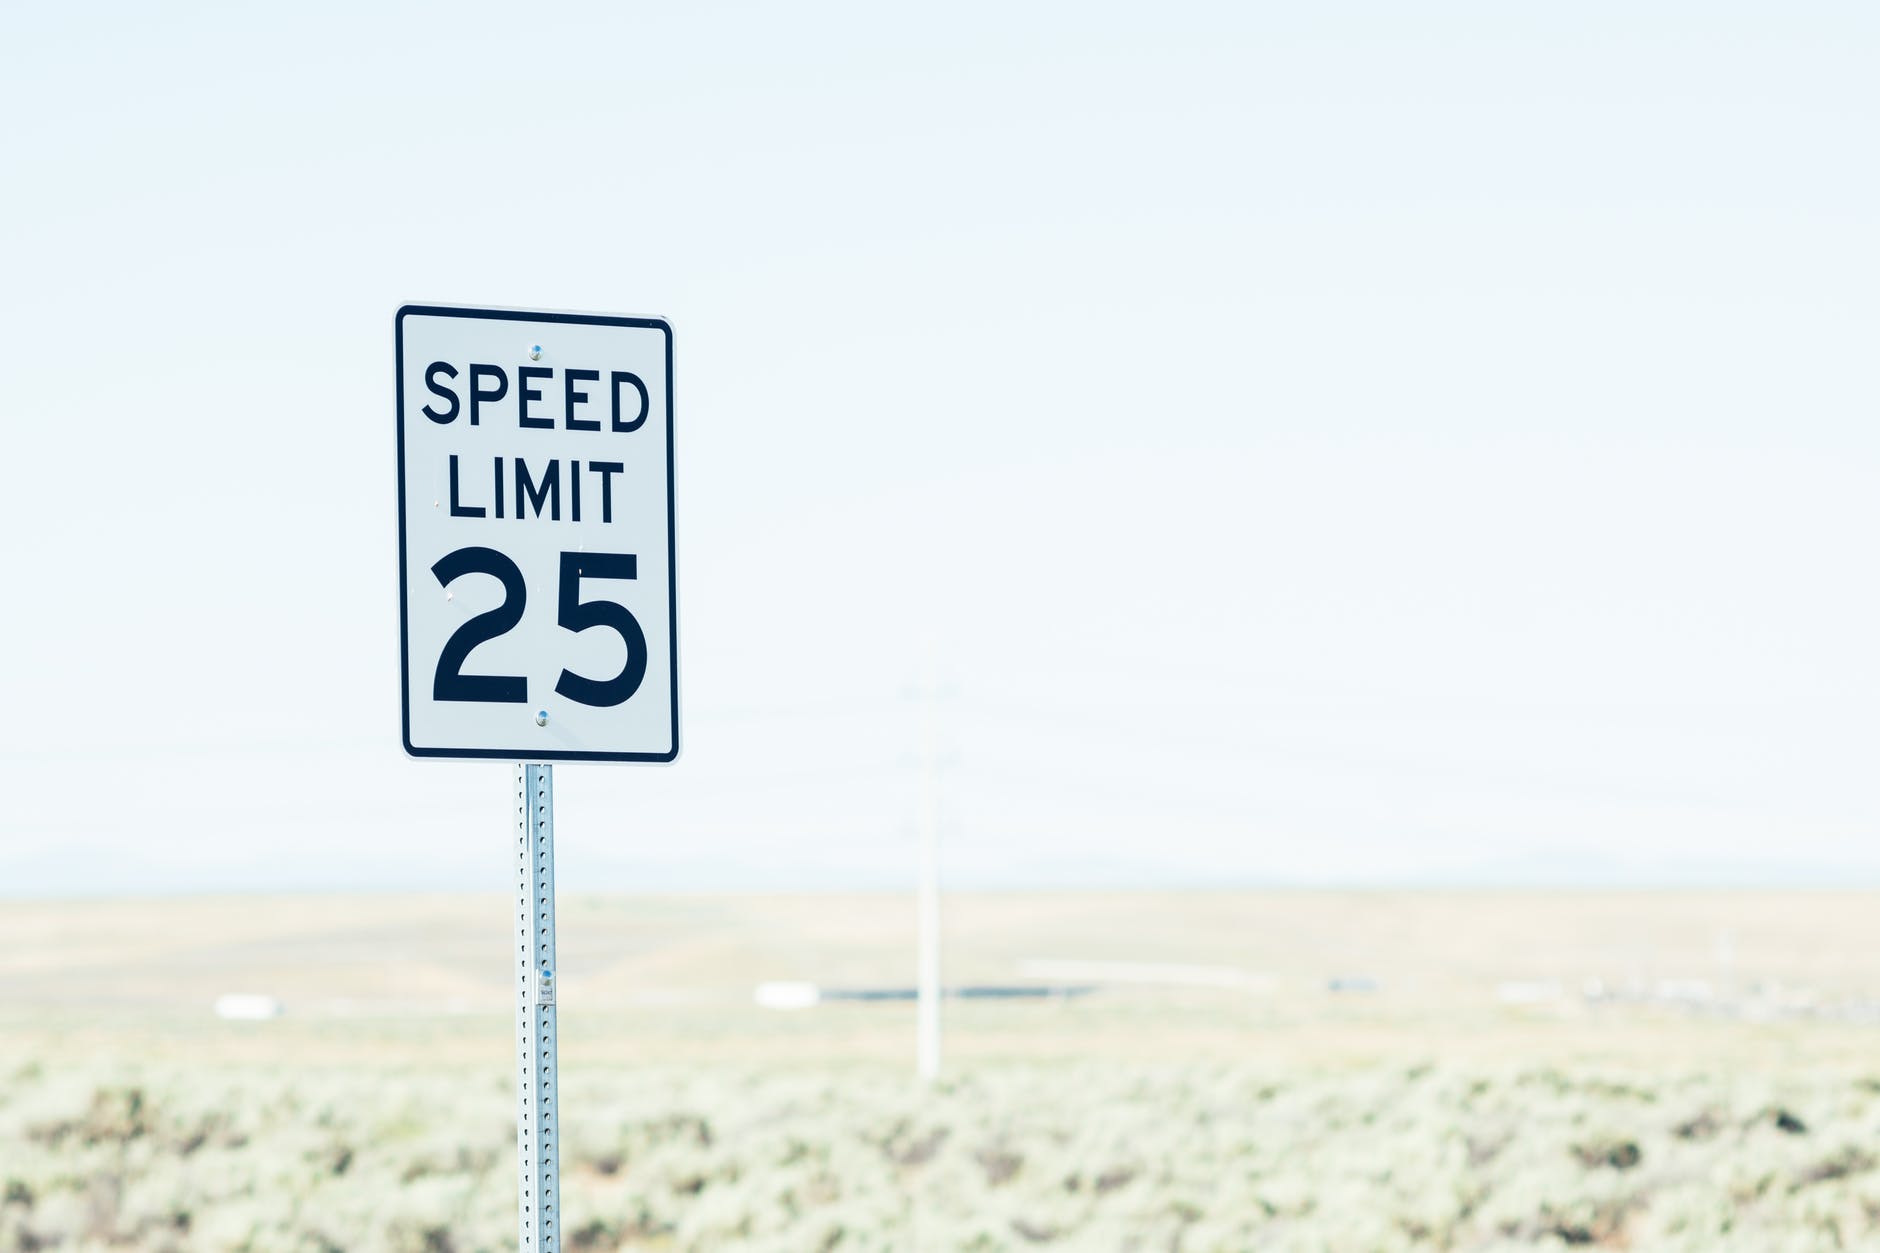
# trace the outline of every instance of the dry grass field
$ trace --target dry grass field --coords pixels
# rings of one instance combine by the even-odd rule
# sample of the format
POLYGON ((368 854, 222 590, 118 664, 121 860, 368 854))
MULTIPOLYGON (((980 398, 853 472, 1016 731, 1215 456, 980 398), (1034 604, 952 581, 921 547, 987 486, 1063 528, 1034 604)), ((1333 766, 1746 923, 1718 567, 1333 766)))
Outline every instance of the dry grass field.
MULTIPOLYGON (((946 906, 948 984, 1078 982, 1094 989, 1072 999, 950 1002, 943 1081, 925 1092, 912 1081, 912 1006, 842 1003, 783 1013, 752 1004, 760 979, 807 979, 838 989, 906 984, 912 967, 910 901, 883 897, 563 898, 560 927, 564 1206, 570 1249, 1489 1250, 1587 1248, 1754 1251, 1880 1248, 1880 903, 1858 894, 1224 893, 956 896, 946 906)), ((501 898, 308 897, 10 904, 0 912, 0 1250, 499 1250, 514 1247, 507 906, 501 898), (269 1022, 222 1022, 210 1006, 230 991, 278 997, 286 1012, 269 1022)))

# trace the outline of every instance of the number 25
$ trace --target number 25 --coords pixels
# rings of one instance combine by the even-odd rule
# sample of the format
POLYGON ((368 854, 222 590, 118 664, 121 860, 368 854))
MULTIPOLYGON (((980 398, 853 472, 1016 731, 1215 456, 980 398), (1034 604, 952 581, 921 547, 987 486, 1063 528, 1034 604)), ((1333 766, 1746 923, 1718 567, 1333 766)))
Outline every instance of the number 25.
MULTIPOLYGON (((432 566, 432 572, 443 587, 472 572, 488 574, 501 581, 505 597, 499 605, 464 622, 449 638, 439 656, 433 687, 434 700, 489 703, 527 703, 528 687, 526 676, 462 674, 462 665, 476 646, 510 631, 521 621, 526 603, 526 583, 516 563, 500 551, 484 547, 469 547, 452 551, 432 566)), ((596 680, 562 669, 554 691, 570 700, 595 707, 611 707, 628 701, 643 683, 647 664, 647 642, 639 622, 625 606, 610 600, 580 600, 581 579, 637 579, 637 558, 631 554, 562 552, 560 558, 557 624, 574 633, 598 626, 616 631, 627 648, 627 659, 620 673, 609 680, 596 680)))

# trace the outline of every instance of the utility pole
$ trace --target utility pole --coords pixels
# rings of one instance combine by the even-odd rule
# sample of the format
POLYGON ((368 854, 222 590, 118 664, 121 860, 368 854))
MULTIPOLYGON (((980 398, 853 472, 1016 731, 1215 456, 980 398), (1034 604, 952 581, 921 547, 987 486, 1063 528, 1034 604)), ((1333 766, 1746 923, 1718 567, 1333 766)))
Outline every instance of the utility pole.
POLYGON ((917 1073, 922 1084, 931 1083, 939 1074, 941 1049, 940 1003, 942 995, 940 965, 940 902, 938 876, 938 834, 939 820, 938 685, 930 651, 923 701, 921 760, 921 801, 918 825, 917 952, 917 1073))

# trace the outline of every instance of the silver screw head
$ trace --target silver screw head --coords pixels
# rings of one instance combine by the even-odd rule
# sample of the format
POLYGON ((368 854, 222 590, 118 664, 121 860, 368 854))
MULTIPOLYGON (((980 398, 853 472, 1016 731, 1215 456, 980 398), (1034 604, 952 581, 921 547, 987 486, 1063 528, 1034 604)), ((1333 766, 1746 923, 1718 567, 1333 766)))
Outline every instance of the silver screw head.
POLYGON ((538 344, 531 344, 529 351, 530 360, 539 360, 542 354, 542 347, 538 344))
POLYGON ((535 721, 538 726, 546 726, 549 720, 549 716, 546 710, 538 710, 535 715, 535 721))

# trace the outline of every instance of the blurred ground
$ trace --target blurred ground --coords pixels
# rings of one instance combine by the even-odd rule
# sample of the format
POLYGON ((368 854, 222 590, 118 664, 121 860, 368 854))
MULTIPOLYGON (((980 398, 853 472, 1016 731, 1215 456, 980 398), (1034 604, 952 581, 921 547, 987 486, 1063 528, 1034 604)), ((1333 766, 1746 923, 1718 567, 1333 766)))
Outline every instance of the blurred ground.
MULTIPOLYGON (((945 1082, 928 1094, 912 1083, 912 1006, 840 1004, 784 1013, 752 1005, 758 980, 803 978, 830 987, 906 986, 913 970, 910 898, 562 898, 560 924, 565 1203, 572 1248, 1466 1249, 1560 1247, 1800 1249, 1880 1247, 1880 901, 1855 893, 1194 893, 951 897, 946 909, 947 983, 1086 982, 1097 990, 1076 999, 948 1004, 945 1082)), ((0 1249, 500 1249, 514 1243, 508 903, 492 898, 292 897, 7 905, 0 926, 0 1249), (221 1022, 209 1007, 231 991, 278 997, 286 1012, 271 1022, 221 1022)))

